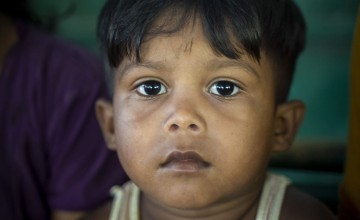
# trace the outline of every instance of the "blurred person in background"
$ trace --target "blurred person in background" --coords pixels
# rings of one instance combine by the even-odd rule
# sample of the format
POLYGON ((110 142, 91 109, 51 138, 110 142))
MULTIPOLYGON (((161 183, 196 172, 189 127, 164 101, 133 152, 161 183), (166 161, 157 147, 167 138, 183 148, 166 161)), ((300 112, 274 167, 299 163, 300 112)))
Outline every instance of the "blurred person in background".
POLYGON ((29 11, 28 2, 24 0, 1 0, 0 5, 0 189, 0 217, 7 220, 36 219, 64 219, 68 220, 88 217, 101 218, 97 215, 110 200, 109 191, 112 185, 121 184, 128 179, 122 170, 115 167, 120 165, 114 152, 107 151, 96 119, 94 107, 95 101, 100 97, 106 97, 107 93, 103 78, 103 67, 100 60, 94 55, 82 49, 63 41, 40 29, 40 23, 29 11))

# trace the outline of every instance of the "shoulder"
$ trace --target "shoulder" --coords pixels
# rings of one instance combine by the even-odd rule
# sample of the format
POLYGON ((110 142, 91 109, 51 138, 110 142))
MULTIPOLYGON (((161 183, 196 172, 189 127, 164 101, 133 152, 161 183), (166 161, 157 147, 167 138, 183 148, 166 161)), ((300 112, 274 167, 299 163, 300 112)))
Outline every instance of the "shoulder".
POLYGON ((333 213, 323 204, 317 199, 312 196, 301 191, 295 188, 296 187, 289 186, 287 189, 282 207, 280 218, 282 220, 289 220, 287 219, 296 220, 300 220, 304 219, 311 220, 334 220, 336 219, 333 213))

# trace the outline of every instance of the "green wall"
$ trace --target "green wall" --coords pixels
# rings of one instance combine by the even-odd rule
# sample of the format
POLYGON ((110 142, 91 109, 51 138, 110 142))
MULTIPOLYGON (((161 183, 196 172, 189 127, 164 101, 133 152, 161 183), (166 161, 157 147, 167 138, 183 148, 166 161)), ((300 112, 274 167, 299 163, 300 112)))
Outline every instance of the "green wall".
POLYGON ((59 1, 39 0, 28 0, 31 4, 32 8, 36 13, 45 23, 54 16, 59 18, 59 19, 55 33, 60 36, 73 42, 79 45, 87 48, 95 52, 98 52, 98 44, 96 40, 95 31, 98 16, 102 7, 106 0, 63 0, 59 1))
MULTIPOLYGON (((353 29, 356 15, 358 0, 296 0, 303 11, 308 24, 308 43, 305 51, 300 58, 297 68, 297 74, 294 80, 294 84, 291 94, 291 98, 298 98, 304 101, 307 107, 307 112, 304 123, 300 130, 298 140, 320 140, 333 141, 345 143, 347 138, 348 110, 348 87, 349 59, 353 29)), ((96 20, 101 7, 106 0, 65 0, 59 1, 37 0, 32 0, 33 8, 37 11, 39 15, 45 18, 64 13, 69 9, 73 9, 72 15, 64 18, 60 21, 56 34, 67 39, 96 52, 98 51, 98 44, 96 43, 95 32, 96 20)))
POLYGON ((349 63, 352 37, 357 9, 358 0, 348 0, 344 1, 334 0, 298 0, 297 2, 303 11, 308 24, 308 43, 306 49, 300 58, 291 97, 295 97, 304 100, 307 106, 307 114, 303 125, 300 131, 299 139, 324 139, 338 141, 346 141, 347 136, 348 114, 348 87, 349 63))

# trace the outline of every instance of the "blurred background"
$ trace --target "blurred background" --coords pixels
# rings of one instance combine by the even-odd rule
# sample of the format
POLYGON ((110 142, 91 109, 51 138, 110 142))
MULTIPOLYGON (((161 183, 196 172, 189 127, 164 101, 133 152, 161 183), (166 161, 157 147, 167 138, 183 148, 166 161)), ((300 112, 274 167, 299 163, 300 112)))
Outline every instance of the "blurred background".
MULTIPOLYGON (((349 64, 353 31, 359 0, 295 0, 303 11, 308 27, 308 40, 306 49, 300 58, 297 69, 291 94, 291 98, 300 99, 304 101, 307 107, 307 113, 294 147, 288 152, 275 155, 271 163, 271 171, 285 174, 291 178, 296 186, 316 196, 336 212, 338 200, 338 187, 342 179, 343 164, 347 141, 348 117, 349 104, 348 91, 349 64)), ((32 8, 42 20, 52 28, 55 35, 77 44, 99 54, 99 45, 96 40, 95 31, 98 15, 102 6, 106 0, 65 0, 59 1, 37 0, 30 0, 32 8)))

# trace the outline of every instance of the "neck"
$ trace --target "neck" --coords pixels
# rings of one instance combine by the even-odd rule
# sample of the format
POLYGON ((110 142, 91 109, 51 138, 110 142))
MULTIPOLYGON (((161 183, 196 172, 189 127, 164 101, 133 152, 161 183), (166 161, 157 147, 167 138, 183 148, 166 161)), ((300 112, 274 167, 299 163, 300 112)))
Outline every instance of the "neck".
POLYGON ((177 220, 193 219, 194 220, 198 219, 205 220, 216 220, 220 219, 235 220, 251 220, 255 219, 260 198, 262 186, 258 189, 253 192, 243 196, 239 196, 235 198, 230 199, 227 201, 222 201, 205 208, 199 209, 182 209, 172 208, 166 207, 153 200, 142 194, 141 203, 141 220, 164 220, 168 219, 177 220))
POLYGON ((1 41, 0 48, 0 70, 2 70, 2 67, 7 54, 10 50, 16 43, 18 41, 18 37, 16 27, 12 20, 8 17, 0 13, 0 43, 1 41))

